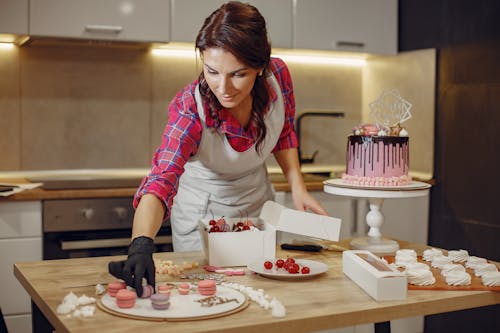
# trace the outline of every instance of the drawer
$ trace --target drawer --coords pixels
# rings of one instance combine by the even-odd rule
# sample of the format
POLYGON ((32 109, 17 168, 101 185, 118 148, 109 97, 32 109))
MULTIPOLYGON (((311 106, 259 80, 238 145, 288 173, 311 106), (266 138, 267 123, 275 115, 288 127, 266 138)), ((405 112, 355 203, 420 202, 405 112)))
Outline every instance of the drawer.
POLYGON ((21 202, 6 202, 0 203, 0 239, 4 239, 24 237, 33 237, 42 235, 42 214, 41 201, 25 201, 21 202))

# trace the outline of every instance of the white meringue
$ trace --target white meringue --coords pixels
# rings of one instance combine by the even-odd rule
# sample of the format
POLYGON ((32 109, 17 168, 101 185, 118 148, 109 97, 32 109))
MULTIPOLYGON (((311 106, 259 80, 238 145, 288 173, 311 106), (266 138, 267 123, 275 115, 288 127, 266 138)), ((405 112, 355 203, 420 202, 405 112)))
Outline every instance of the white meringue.
POLYGON ((483 274, 481 278, 482 280, 482 284, 486 286, 500 286, 500 271, 495 271, 497 272, 492 271, 494 272, 487 272, 483 274))
POLYGON ((461 249, 459 250, 452 250, 448 251, 448 257, 449 257, 455 262, 465 262, 469 257, 468 251, 461 249))
POLYGON ((489 263, 483 263, 475 266, 474 271, 475 276, 481 276, 488 272, 493 272, 498 271, 498 270, 495 264, 489 263))
POLYGON ((466 267, 468 268, 475 269, 476 266, 485 263, 487 263, 487 260, 484 258, 479 257, 475 256, 470 256, 467 260, 465 264, 466 267))
POLYGON ((451 271, 453 272, 448 272, 445 278, 448 285, 458 286, 469 285, 471 284, 471 275, 464 271, 451 271))
POLYGON ((449 273, 458 271, 465 272, 465 268, 464 266, 460 264, 448 263, 443 266, 441 271, 441 275, 445 276, 449 273))
POLYGON ((434 277, 432 272, 428 269, 410 269, 412 270, 407 270, 406 272, 408 283, 421 286, 430 285, 434 284, 436 281, 435 277, 434 277))
POLYGON ((430 249, 428 249, 424 250, 423 255, 423 259, 426 261, 432 261, 432 260, 435 256, 439 256, 443 255, 443 253, 440 249, 432 248, 430 249))
POLYGON ((434 257, 431 263, 431 266, 437 268, 441 269, 446 264, 452 263, 452 259, 448 257, 443 255, 442 256, 438 256, 434 257))

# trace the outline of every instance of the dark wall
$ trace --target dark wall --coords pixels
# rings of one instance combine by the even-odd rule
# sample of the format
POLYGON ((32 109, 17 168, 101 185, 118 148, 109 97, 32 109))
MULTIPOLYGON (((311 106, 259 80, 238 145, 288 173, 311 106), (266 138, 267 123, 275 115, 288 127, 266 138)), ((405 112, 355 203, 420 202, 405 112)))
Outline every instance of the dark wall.
MULTIPOLYGON (((405 51, 426 48, 438 48, 436 99, 435 159, 434 174, 437 184, 431 191, 429 238, 430 245, 446 249, 467 249, 471 254, 500 262, 500 124, 500 0, 399 0, 399 49, 405 51)), ((500 305, 426 317, 425 332, 500 332, 500 305)))

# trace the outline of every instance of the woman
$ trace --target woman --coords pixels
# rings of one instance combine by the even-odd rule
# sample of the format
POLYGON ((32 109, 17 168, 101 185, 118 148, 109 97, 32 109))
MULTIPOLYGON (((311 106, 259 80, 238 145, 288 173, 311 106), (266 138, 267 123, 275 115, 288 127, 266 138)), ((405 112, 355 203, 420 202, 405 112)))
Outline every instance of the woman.
POLYGON ((272 187, 267 174, 265 163, 266 158, 273 153, 291 187, 294 205, 297 210, 310 210, 316 213, 326 215, 324 209, 306 190, 300 170, 297 151, 297 141, 293 125, 295 104, 290 74, 284 62, 270 57, 271 47, 268 41, 265 20, 255 7, 238 2, 228 2, 211 14, 205 21, 196 39, 196 47, 201 56, 203 67, 200 77, 178 93, 169 105, 169 119, 163 135, 163 139, 153 158, 151 173, 143 180, 134 200, 135 214, 129 256, 123 267, 121 277, 141 295, 142 291, 141 283, 143 276, 154 286, 153 240, 163 221, 170 217, 172 229, 174 251, 192 251, 202 249, 197 224, 200 219, 238 216, 242 213, 257 217, 264 202, 273 198, 272 187))

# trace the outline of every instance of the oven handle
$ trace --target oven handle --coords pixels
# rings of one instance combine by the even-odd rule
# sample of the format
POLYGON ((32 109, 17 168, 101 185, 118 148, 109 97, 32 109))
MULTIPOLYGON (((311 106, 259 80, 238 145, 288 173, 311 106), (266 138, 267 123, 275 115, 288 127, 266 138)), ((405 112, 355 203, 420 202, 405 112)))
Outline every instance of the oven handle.
MULTIPOLYGON (((130 238, 113 238, 109 239, 88 240, 74 241, 61 241, 61 250, 70 250, 93 249, 104 248, 119 247, 128 246, 130 243, 130 238)), ((159 236, 155 238, 154 244, 172 244, 172 236, 159 236)))

